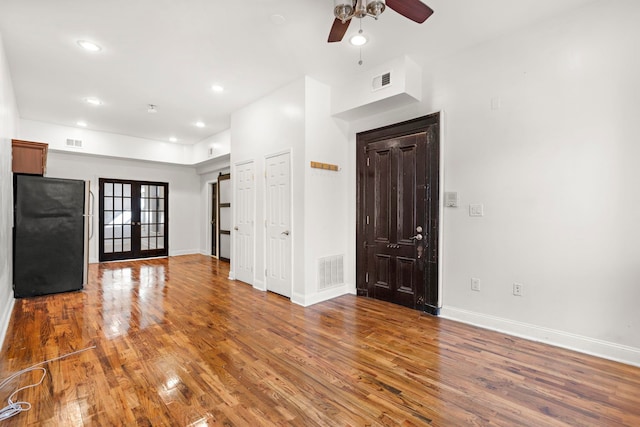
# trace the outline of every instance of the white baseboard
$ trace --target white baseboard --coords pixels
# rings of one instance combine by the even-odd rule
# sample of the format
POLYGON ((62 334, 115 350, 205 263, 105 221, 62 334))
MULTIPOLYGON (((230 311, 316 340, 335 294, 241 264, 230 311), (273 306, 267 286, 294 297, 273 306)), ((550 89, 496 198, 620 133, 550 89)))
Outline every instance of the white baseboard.
POLYGON ((257 290, 263 291, 267 291, 266 284, 264 281, 259 280, 255 279, 254 281, 253 288, 257 290))
POLYGON ((174 251, 170 250, 169 252, 169 256, 176 256, 187 255, 200 254, 200 250, 198 249, 188 249, 186 250, 178 250, 174 251))
POLYGON ((230 280, 234 280, 234 281, 236 280, 234 271, 230 270, 228 278, 230 280))
POLYGON ((341 286, 335 287, 321 291, 311 295, 305 295, 298 293, 293 293, 291 300, 294 303, 305 307, 335 298, 343 295, 352 293, 349 285, 346 284, 341 286))
POLYGON ((457 308, 444 306, 441 310, 440 316, 448 319, 457 321, 523 338, 548 344, 631 365, 640 367, 640 349, 571 333, 484 314, 457 308))
POLYGON ((7 306, 7 308, 0 319, 0 349, 3 345, 9 325, 11 317, 15 303, 15 298, 12 297, 10 302, 7 306))

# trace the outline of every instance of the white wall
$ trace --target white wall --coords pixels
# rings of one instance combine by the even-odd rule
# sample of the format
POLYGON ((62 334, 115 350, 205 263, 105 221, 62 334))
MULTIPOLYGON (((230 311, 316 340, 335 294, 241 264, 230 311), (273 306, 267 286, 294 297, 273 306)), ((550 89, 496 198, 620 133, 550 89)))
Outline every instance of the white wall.
POLYGON ((63 151, 78 154, 89 154, 119 158, 133 159, 185 165, 192 164, 192 155, 193 146, 157 141, 134 137, 59 125, 23 119, 20 123, 20 139, 49 143, 49 150, 63 151), (66 144, 67 139, 75 139, 83 141, 82 148, 69 148, 66 144))
MULTIPOLYGON (((265 218, 265 190, 264 169, 266 156, 287 151, 291 152, 292 173, 291 177, 293 200, 291 234, 294 272, 293 276, 294 292, 304 292, 304 199, 304 173, 305 103, 304 99, 305 79, 302 78, 270 94, 233 114, 231 118, 231 154, 232 180, 234 175, 233 168, 237 163, 252 160, 255 166, 255 208, 256 212, 255 231, 255 247, 254 286, 264 290, 265 250, 265 229, 263 225, 265 218)), ((234 272, 233 235, 232 237, 231 276, 234 272)), ((231 209, 234 213, 234 202, 231 209)))
MULTIPOLYGON (((347 154, 348 150, 347 127, 344 122, 330 117, 331 105, 331 94, 330 87, 311 78, 305 78, 305 157, 304 161, 305 177, 304 199, 305 223, 305 231, 304 235, 305 249, 304 265, 305 271, 304 279, 302 283, 305 287, 303 294, 294 295, 294 301, 303 305, 307 305, 349 292, 355 293, 355 282, 345 282, 344 286, 319 291, 317 275, 319 258, 336 255, 348 255, 348 248, 353 242, 347 232, 347 173, 347 154), (334 164, 340 167, 338 172, 310 168, 310 161, 334 164)), ((346 271, 344 277, 353 277, 353 272, 346 271)))
MULTIPOLYGON (((96 198, 94 212, 98 213, 98 198, 99 193, 98 178, 105 178, 126 179, 165 182, 169 182, 169 255, 178 255, 199 253, 199 236, 201 232, 201 222, 193 219, 199 217, 200 203, 199 178, 194 167, 170 165, 132 160, 126 160, 58 152, 49 152, 47 171, 47 177, 90 180, 92 190, 96 198)), ((90 242, 90 262, 98 262, 98 215, 93 218, 94 235, 90 242)))
POLYGON ((199 164, 214 159, 223 157, 230 153, 231 134, 230 130, 225 130, 225 131, 215 134, 189 147, 191 151, 191 159, 190 164, 199 164))
MULTIPOLYGON (((640 33, 640 3, 633 0, 621 0, 614 2, 596 2, 568 14, 481 45, 435 64, 424 62, 423 103, 351 124, 350 164, 355 167, 355 133, 437 111, 444 111, 444 189, 460 193, 461 206, 444 211, 444 243, 443 316, 640 365, 640 294, 637 243, 640 239, 640 192, 636 189, 640 179, 640 146, 637 142, 637 118, 640 114, 640 57, 635 54, 640 33), (483 203, 486 216, 479 218, 468 217, 468 204, 483 203), (522 298, 511 295, 514 281, 525 285, 522 298), (482 280, 481 292, 470 291, 471 276, 482 280)), ((355 170, 349 172, 349 216, 355 224, 355 170)))
MULTIPOLYGON (((348 254, 349 241, 347 231, 347 177, 343 171, 329 172, 310 168, 310 162, 315 161, 346 166, 348 143, 346 135, 347 128, 344 123, 330 117, 331 104, 330 87, 311 78, 306 77, 280 89, 232 115, 231 124, 231 165, 253 159, 255 163, 256 191, 255 247, 254 286, 264 290, 265 246, 265 229, 262 225, 265 219, 265 191, 264 168, 266 156, 289 151, 291 155, 292 211, 292 226, 291 230, 293 274, 291 301, 305 306, 354 290, 354 282, 319 292, 317 284, 317 262, 320 257, 348 254)), ((231 263, 233 271, 234 259, 233 254, 231 263)))
POLYGON ((17 135, 19 118, 9 69, 6 59, 2 38, 0 35, 0 346, 2 345, 10 319, 12 309, 14 302, 12 286, 13 275, 12 270, 13 189, 11 167, 11 140, 17 135))

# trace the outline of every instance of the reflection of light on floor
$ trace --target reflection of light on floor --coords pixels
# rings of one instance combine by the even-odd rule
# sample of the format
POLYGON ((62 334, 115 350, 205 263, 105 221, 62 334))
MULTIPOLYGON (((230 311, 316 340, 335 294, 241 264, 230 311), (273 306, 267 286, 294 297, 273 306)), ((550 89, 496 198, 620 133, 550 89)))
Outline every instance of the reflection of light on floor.
POLYGON ((209 425, 207 421, 208 418, 210 418, 210 416, 206 416, 206 417, 201 418, 198 420, 193 422, 188 425, 190 427, 208 427, 209 425))
POLYGON ((103 323, 109 327, 105 331, 105 335, 110 339, 126 334, 130 327, 130 316, 123 316, 122 313, 130 313, 131 309, 131 292, 133 284, 133 272, 131 268, 120 268, 116 269, 103 271, 103 287, 102 291, 103 301, 103 323))
POLYGON ((140 266, 137 272, 129 268, 120 268, 103 271, 103 287, 102 291, 104 332, 107 338, 112 339, 126 334, 132 328, 144 329, 152 325, 163 322, 165 316, 163 299, 166 276, 164 264, 156 266, 140 266), (133 312, 135 306, 136 313, 133 312))

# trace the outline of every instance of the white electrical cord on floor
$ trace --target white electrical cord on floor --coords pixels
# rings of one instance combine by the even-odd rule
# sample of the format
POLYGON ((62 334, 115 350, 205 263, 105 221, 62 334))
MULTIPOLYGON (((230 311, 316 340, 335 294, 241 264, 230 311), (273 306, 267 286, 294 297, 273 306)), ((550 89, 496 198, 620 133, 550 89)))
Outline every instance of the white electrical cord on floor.
POLYGON ((13 380, 23 374, 37 370, 42 371, 42 375, 38 382, 20 388, 14 391, 7 400, 8 405, 0 410, 0 421, 7 419, 18 414, 18 413, 30 410, 32 406, 29 402, 23 401, 14 402, 13 400, 16 394, 26 389, 38 386, 38 385, 42 384, 47 372, 45 368, 38 366, 51 362, 65 358, 97 347, 95 345, 87 348, 69 353, 64 355, 35 364, 30 367, 17 372, 7 378, 0 383, 0 390, 13 380))

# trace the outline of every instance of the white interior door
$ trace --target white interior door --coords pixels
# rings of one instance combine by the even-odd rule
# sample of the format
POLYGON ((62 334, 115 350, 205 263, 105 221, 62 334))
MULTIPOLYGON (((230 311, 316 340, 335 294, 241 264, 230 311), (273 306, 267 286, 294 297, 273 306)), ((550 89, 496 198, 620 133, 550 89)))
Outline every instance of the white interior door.
POLYGON ((267 189, 266 196, 266 266, 266 286, 268 290, 287 297, 291 297, 291 205, 290 182, 290 154, 286 153, 276 156, 266 158, 266 185, 267 189))
POLYGON ((255 192, 254 175, 254 162, 249 162, 236 165, 234 178, 235 184, 235 210, 234 243, 235 253, 232 261, 234 265, 235 275, 236 279, 253 285, 254 273, 254 196, 255 192))

